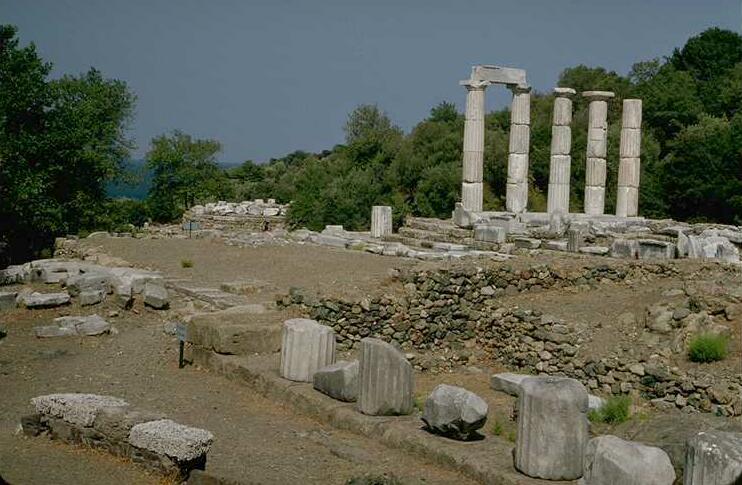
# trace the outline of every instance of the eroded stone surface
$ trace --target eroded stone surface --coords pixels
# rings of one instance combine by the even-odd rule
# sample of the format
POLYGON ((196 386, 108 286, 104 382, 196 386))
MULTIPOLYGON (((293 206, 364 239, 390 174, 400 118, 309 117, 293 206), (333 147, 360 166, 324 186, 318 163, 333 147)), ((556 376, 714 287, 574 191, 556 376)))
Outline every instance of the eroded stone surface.
POLYGON ((149 281, 145 284, 143 293, 145 306, 146 305, 156 309, 163 309, 168 307, 169 303, 169 297, 168 292, 164 285, 158 282, 149 281))
POLYGON ((361 339, 358 408, 362 413, 370 415, 403 415, 411 413, 413 408, 414 379, 412 367, 400 350, 390 344, 379 339, 371 338, 361 339))
POLYGON ((69 294, 67 292, 49 293, 45 293, 33 292, 33 293, 21 295, 19 298, 21 304, 30 309, 39 308, 47 308, 69 304, 71 299, 69 294))
POLYGON ((283 328, 281 354, 281 376, 289 380, 305 382, 312 382, 314 374, 317 370, 335 362, 335 336, 332 328, 318 323, 313 320, 302 318, 285 320, 283 328))
POLYGON ((461 440, 469 440, 474 433, 484 425, 487 419, 488 405, 484 400, 475 394, 463 388, 441 384, 435 388, 426 401, 422 417, 428 429, 439 434, 461 440))
POLYGON ((356 402, 358 393, 359 362, 355 360, 353 361, 339 361, 335 363, 324 367, 315 372, 313 378, 313 387, 319 391, 335 399, 348 402, 356 402))
POLYGON ((609 434, 591 439, 586 446, 584 461, 584 473, 579 485, 672 485, 675 478, 675 472, 669 457, 662 449, 624 440, 609 434))
POLYGON ((185 462, 193 460, 205 455, 210 448, 214 438, 212 433, 202 429, 182 425, 167 419, 152 421, 134 425, 129 432, 129 441, 131 445, 160 454, 163 454, 180 462, 185 462))
POLYGON ((62 419, 67 422, 72 424, 86 427, 91 426, 100 410, 105 407, 115 407, 128 406, 127 402, 119 398, 108 396, 91 394, 63 393, 61 394, 52 394, 36 397, 30 400, 38 413, 45 415, 62 419))
POLYGON ((737 484, 742 482, 742 433, 736 433, 720 431, 700 432, 688 441, 686 449, 684 485, 700 485, 737 484))

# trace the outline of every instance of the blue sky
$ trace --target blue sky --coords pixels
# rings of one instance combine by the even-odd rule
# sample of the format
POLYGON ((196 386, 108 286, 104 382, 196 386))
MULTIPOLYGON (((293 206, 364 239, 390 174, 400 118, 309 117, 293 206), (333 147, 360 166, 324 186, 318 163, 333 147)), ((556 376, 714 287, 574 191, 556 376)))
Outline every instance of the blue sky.
MULTIPOLYGON (((222 162, 234 163, 249 159, 262 161, 300 149, 318 151, 343 141, 342 126, 349 111, 361 103, 376 103, 407 131, 441 101, 454 101, 462 111, 465 94, 458 81, 467 77, 471 65, 484 63, 526 68, 530 83, 540 92, 552 89, 562 68, 579 64, 601 66, 626 74, 634 62, 667 55, 691 36, 713 25, 738 31, 742 28, 742 0, 465 0, 373 1, 341 0, 290 1, 184 0, 0 0, 0 22, 18 25, 22 42, 34 41, 43 57, 55 63, 54 75, 83 72, 93 65, 107 76, 125 80, 139 98, 130 133, 138 145, 135 156, 144 154, 152 137, 177 128, 198 137, 215 138, 223 143, 222 162)), ((509 93, 503 88, 488 91, 488 110, 507 104, 509 93)))

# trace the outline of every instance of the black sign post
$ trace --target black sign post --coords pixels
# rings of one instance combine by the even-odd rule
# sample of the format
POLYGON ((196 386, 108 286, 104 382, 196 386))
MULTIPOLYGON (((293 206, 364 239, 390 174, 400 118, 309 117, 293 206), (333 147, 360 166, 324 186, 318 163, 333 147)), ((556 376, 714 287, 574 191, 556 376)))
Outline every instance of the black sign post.
POLYGON ((176 324, 176 333, 179 343, 179 354, 178 367, 183 369, 184 365, 184 345, 186 340, 187 332, 187 328, 185 324, 180 322, 176 324))

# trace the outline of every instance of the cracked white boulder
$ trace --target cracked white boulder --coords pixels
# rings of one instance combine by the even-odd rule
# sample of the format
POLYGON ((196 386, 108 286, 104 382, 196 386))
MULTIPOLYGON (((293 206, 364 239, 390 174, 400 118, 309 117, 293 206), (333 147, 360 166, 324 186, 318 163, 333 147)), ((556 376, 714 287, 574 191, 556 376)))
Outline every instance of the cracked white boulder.
POLYGON ((129 443, 133 446, 167 456, 181 463, 197 459, 205 455, 209 450, 214 439, 213 434, 206 430, 183 425, 167 419, 162 419, 138 424, 132 427, 129 433, 129 443))
POLYGON ((487 419, 488 405, 482 398, 472 392, 460 387, 441 384, 435 388, 426 401, 422 418, 430 431, 459 440, 468 440, 484 425, 487 419))
POLYGON ((107 407, 115 407, 128 406, 128 403, 122 399, 105 395, 70 393, 62 393, 58 394, 51 394, 36 397, 30 400, 38 413, 47 416, 61 419, 69 423, 85 427, 91 426, 100 410, 107 407))
POLYGON ((669 457, 666 452, 659 448, 624 440, 615 436, 606 435, 591 439, 585 449, 583 477, 578 484, 583 485, 672 485, 675 479, 675 472, 669 457))

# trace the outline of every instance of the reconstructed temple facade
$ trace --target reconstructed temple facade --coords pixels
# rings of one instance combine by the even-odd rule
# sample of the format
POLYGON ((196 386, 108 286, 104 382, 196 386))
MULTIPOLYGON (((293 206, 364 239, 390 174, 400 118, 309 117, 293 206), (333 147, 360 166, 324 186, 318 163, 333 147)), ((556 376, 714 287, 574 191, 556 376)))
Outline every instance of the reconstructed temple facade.
MULTIPOLYGON (((515 215, 527 212, 530 133, 530 89, 524 70, 488 65, 473 66, 470 78, 459 83, 467 89, 463 150, 462 208, 467 212, 480 213, 483 209, 483 175, 485 124, 485 90, 491 84, 503 84, 512 91, 512 99, 506 189, 506 212, 515 215)), ((607 180, 606 158, 607 154, 608 104, 615 94, 607 91, 587 91, 580 94, 589 101, 588 139, 586 151, 584 213, 589 216, 601 216, 605 214, 605 191, 607 180)), ((572 100, 577 94, 575 90, 567 87, 554 88, 554 100, 547 210, 549 214, 569 215, 571 156, 571 142, 572 100)), ((641 99, 624 99, 623 105, 616 217, 633 217, 638 215, 638 204, 641 140, 641 99)))

